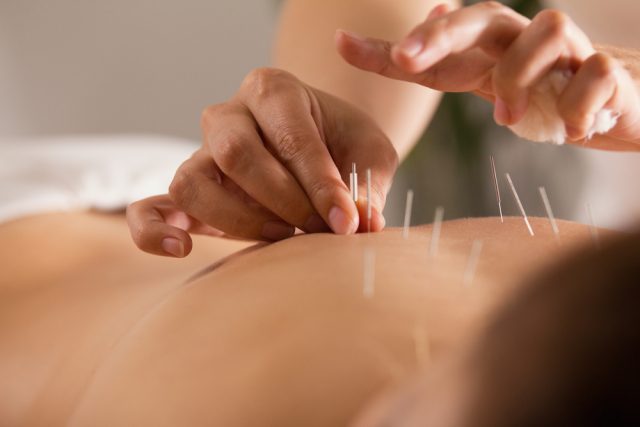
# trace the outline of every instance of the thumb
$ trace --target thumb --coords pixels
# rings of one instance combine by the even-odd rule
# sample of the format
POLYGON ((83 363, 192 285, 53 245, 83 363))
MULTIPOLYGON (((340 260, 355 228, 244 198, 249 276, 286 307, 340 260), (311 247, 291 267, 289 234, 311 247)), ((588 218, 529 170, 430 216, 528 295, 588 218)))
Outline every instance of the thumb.
POLYGON ((350 182, 349 177, 353 163, 356 163, 358 195, 356 204, 360 218, 358 232, 381 231, 386 223, 383 213, 388 193, 390 189, 399 163, 397 153, 387 138, 381 132, 377 138, 371 138, 353 139, 354 143, 350 144, 350 152, 344 158, 354 160, 350 163, 340 166, 341 171, 345 171, 346 182, 350 182))

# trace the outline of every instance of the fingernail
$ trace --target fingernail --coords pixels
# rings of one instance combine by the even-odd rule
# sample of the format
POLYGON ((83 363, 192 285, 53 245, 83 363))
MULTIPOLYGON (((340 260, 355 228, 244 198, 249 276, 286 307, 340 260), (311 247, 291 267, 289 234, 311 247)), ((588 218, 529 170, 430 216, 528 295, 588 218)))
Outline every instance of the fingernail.
POLYGON ((166 253, 174 256, 180 258, 184 257, 184 247, 183 243, 179 240, 175 238, 171 237, 167 237, 162 240, 161 244, 162 248, 166 253))
POLYGON ((495 101, 494 110, 494 119, 499 125, 504 126, 511 122, 511 115, 505 102, 500 98, 496 97, 495 101))
POLYGON ((414 57, 423 51, 425 45, 424 41, 420 35, 415 35, 405 39, 397 45, 397 49, 399 49, 405 56, 410 57, 414 57))
POLYGON ((337 30, 337 33, 341 33, 350 38, 356 41, 361 42, 367 42, 366 38, 356 33, 349 31, 341 29, 337 30))
POLYGON ((317 233, 326 232, 330 231, 330 228, 318 214, 312 214, 309 218, 305 223, 305 231, 312 233, 317 233))
POLYGON ((357 227, 357 225, 346 213, 343 209, 337 206, 333 206, 329 212, 329 219, 330 225, 333 231, 337 234, 350 234, 354 232, 357 227))
POLYGON ((568 125, 566 125, 566 131, 567 135, 570 140, 578 140, 582 134, 581 130, 575 127, 568 125))
POLYGON ((271 221, 264 223, 262 231, 262 236, 267 239, 275 241, 284 239, 292 236, 295 232, 295 228, 289 224, 279 221, 271 221))

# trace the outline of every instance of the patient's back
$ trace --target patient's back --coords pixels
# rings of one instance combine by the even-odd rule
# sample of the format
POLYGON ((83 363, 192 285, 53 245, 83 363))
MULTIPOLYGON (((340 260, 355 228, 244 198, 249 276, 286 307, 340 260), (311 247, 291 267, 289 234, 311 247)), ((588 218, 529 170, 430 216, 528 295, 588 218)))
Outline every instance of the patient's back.
MULTIPOLYGON (((399 229, 357 236, 305 235, 267 246, 256 247, 216 265, 192 281, 162 286, 162 292, 140 291, 153 288, 143 285, 130 286, 131 304, 138 304, 138 311, 121 319, 116 305, 105 307, 94 301, 94 318, 112 320, 93 323, 91 328, 67 325, 78 330, 76 338, 109 336, 109 342, 88 365, 81 362, 90 351, 75 345, 65 356, 85 368, 72 393, 63 393, 68 387, 62 374, 40 380, 38 395, 26 416, 28 424, 115 425, 201 425, 345 425, 365 400, 385 386, 449 353, 468 334, 481 324, 486 307, 493 305, 523 276, 548 264, 557 254, 577 244, 590 242, 587 226, 562 222, 560 240, 553 239, 547 220, 532 219, 536 235, 530 238, 520 218, 507 218, 504 224, 494 218, 447 221, 443 226, 436 256, 430 253, 431 227, 412 228, 406 240, 399 229), (374 252, 374 290, 366 296, 363 290, 365 251, 374 252), (474 241, 483 241, 476 272, 470 275, 469 255, 474 241), (108 334, 114 323, 119 323, 119 335, 108 334)), ((73 371, 74 363, 66 363, 67 373, 73 371)), ((33 340, 53 338, 33 335, 33 340)))

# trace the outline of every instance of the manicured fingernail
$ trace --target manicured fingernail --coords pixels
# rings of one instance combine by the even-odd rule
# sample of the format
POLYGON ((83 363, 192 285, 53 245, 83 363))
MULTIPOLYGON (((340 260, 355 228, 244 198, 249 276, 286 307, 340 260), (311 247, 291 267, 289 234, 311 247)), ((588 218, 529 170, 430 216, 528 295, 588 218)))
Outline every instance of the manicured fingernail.
POLYGON ((262 236, 267 239, 275 241, 284 239, 292 236, 295 232, 295 228, 289 224, 279 221, 271 221, 264 223, 262 231, 262 236))
POLYGON ((166 253, 176 257, 180 258, 184 257, 184 247, 183 243, 179 240, 175 238, 171 237, 167 237, 162 240, 161 244, 162 248, 166 253))
POLYGON ((356 41, 361 42, 367 42, 366 38, 356 33, 349 31, 341 29, 340 29, 335 33, 337 34, 341 33, 350 38, 356 41))
POLYGON ((329 227, 324 221, 318 214, 312 214, 306 222, 304 227, 306 232, 312 233, 316 233, 332 231, 329 227))
POLYGON ((494 110, 494 119, 499 125, 504 126, 510 123, 511 119, 511 115, 505 102, 500 98, 496 97, 495 101, 494 110))
POLYGON ((349 217, 343 209, 337 206, 335 206, 330 209, 329 214, 329 219, 330 225, 333 231, 337 234, 350 234, 356 231, 357 225, 354 220, 349 217))
POLYGON ((399 49, 405 56, 410 57, 415 57, 424 50, 425 44, 423 38, 419 35, 415 35, 405 39, 397 45, 397 49, 399 49))

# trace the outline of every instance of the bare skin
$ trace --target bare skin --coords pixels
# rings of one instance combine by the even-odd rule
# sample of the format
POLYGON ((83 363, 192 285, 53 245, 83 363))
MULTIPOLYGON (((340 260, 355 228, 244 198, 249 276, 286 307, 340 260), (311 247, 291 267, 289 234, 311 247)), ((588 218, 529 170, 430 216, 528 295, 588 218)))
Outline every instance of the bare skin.
POLYGON ((431 226, 413 228, 405 241, 397 228, 378 233, 341 236, 326 234, 302 235, 236 256, 195 280, 187 281, 195 272, 252 243, 206 237, 188 260, 172 262, 140 253, 127 240, 124 219, 83 214, 41 216, 0 226, 0 236, 4 242, 16 241, 38 252, 4 250, 2 255, 8 267, 0 293, 0 363, 2 419, 9 425, 174 425, 178 424, 257 425, 269 420, 278 425, 345 425, 371 396, 431 362, 452 353, 459 343, 480 324, 488 307, 499 302, 521 277, 548 264, 560 253, 578 244, 591 244, 588 226, 561 221, 561 242, 554 240, 547 219, 532 219, 536 237, 529 237, 521 218, 507 218, 503 225, 496 217, 445 222, 436 259, 427 257, 431 226), (376 249, 375 294, 367 300, 362 293, 362 251, 366 246, 376 249), (464 287, 463 278, 471 245, 476 238, 485 242, 472 286, 464 287), (30 270, 34 257, 46 257, 51 267, 30 270))
POLYGON ((291 236, 297 228, 307 232, 331 231, 342 235, 364 230, 362 215, 350 201, 346 181, 353 161, 361 169, 372 169, 373 231, 384 228, 383 207, 399 160, 404 157, 431 116, 441 92, 472 92, 494 103, 494 120, 501 125, 512 125, 520 121, 528 107, 529 92, 544 76, 557 69, 574 72, 556 106, 571 142, 589 148, 636 152, 640 147, 640 56, 637 49, 596 45, 567 15, 555 10, 544 10, 530 20, 498 2, 484 2, 454 10, 451 3, 413 2, 332 1, 319 3, 293 0, 285 5, 275 51, 275 65, 296 73, 268 68, 251 71, 232 100, 205 109, 202 122, 204 139, 202 148, 178 169, 167 199, 149 199, 130 213, 135 241, 142 250, 161 255, 181 257, 188 255, 191 245, 187 229, 170 225, 160 228, 152 201, 159 200, 173 212, 170 216, 184 215, 213 232, 254 239, 274 241, 291 236), (618 117, 616 126, 605 134, 585 139, 597 113, 606 107, 618 117), (430 14, 403 39, 399 27, 420 15, 420 7, 430 14), (367 38, 348 31, 335 31, 335 52, 329 42, 330 34, 339 26, 383 38, 367 38), (348 64, 373 73, 362 74, 339 63, 338 52, 348 64), (419 83, 413 87, 397 86, 398 82, 379 80, 381 76, 404 82, 419 83), (421 86, 432 89, 417 93, 421 86))
POLYGON ((500 125, 516 124, 524 115, 528 107, 528 93, 541 78, 554 69, 568 69, 575 73, 558 99, 558 111, 565 124, 568 137, 573 142, 594 148, 625 151, 640 150, 640 64, 638 50, 631 48, 594 45, 585 33, 565 14, 556 10, 544 10, 530 20, 498 2, 488 1, 454 10, 446 5, 436 7, 425 21, 416 27, 400 42, 376 39, 367 39, 344 32, 338 34, 338 46, 344 58, 354 66, 392 78, 414 82, 436 90, 458 92, 472 92, 494 103, 494 119, 500 125), (595 113, 607 107, 620 115, 617 125, 607 133, 586 141, 587 132, 594 120, 595 113))
MULTIPOLYGON (((398 38, 409 28, 419 23, 429 10, 438 3, 434 0, 414 0, 392 3, 375 0, 338 1, 289 0, 284 4, 274 48, 273 68, 256 69, 250 72, 234 97, 223 103, 207 107, 202 114, 203 145, 201 149, 179 169, 169 192, 175 214, 186 214, 207 232, 260 240, 275 241, 292 236, 296 228, 309 232, 333 231, 338 234, 350 234, 363 229, 361 214, 351 203, 347 184, 352 162, 356 163, 363 178, 365 169, 372 169, 373 210, 372 231, 378 231, 384 227, 383 209, 398 163, 415 144, 436 108, 441 94, 417 86, 364 73, 348 65, 335 50, 333 37, 336 29, 342 27, 366 32, 382 30, 382 36, 398 38)), ((130 214, 136 217, 138 244, 143 250, 160 255, 179 257, 187 256, 192 246, 187 234, 151 222, 146 209, 138 209, 130 214)), ((159 202, 158 210, 166 210, 166 200, 153 199, 159 202)))

